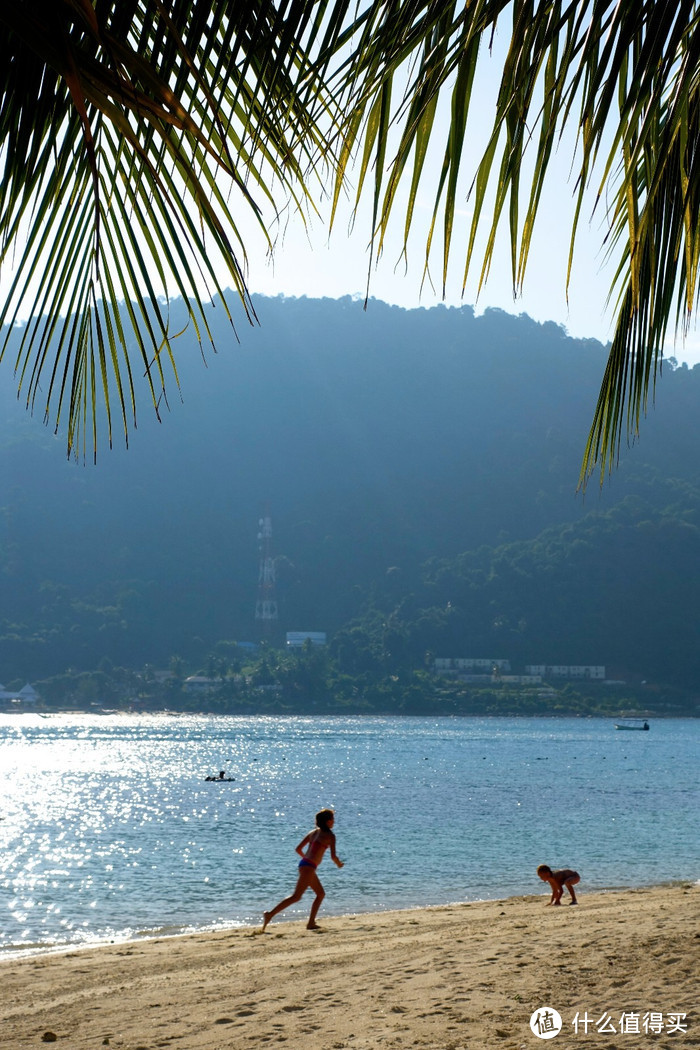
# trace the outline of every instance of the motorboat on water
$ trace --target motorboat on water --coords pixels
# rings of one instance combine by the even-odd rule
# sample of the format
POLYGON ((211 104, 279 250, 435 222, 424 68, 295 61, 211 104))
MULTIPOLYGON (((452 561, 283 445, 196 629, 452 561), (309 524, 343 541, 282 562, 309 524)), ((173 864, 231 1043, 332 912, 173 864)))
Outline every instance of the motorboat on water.
POLYGON ((649 731, 650 725, 646 719, 635 720, 615 723, 615 730, 649 731))

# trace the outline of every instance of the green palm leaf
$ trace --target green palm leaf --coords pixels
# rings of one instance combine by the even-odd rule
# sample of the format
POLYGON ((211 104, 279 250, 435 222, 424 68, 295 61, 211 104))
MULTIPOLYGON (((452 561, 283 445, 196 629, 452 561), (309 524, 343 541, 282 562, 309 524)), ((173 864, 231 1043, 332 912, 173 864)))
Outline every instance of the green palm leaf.
MULTIPOLYGON (((344 39, 359 41, 342 66, 343 108, 350 140, 358 134, 355 113, 371 108, 387 80, 411 60, 408 101, 392 118, 399 144, 380 185, 375 180, 374 199, 383 194, 375 236, 385 244, 398 195, 397 188, 415 155, 409 207, 403 218, 404 253, 412 230, 415 182, 435 126, 429 114, 439 95, 452 91, 452 115, 441 172, 435 182, 433 220, 427 237, 427 267, 441 216, 443 288, 456 243, 459 175, 470 155, 466 121, 475 104, 472 64, 476 47, 483 52, 497 23, 509 15, 512 20, 490 141, 471 179, 472 221, 465 231, 464 283, 475 262, 477 236, 484 227, 485 247, 479 261, 480 285, 487 279, 503 217, 507 213, 514 293, 520 292, 526 276, 528 254, 553 149, 566 127, 576 127, 575 210, 570 249, 569 277, 578 227, 589 191, 598 207, 605 201, 606 242, 614 263, 613 298, 617 301, 615 334, 582 469, 583 484, 597 463, 603 472, 616 462, 622 437, 634 438, 652 392, 669 326, 686 327, 698 294, 698 180, 700 176, 696 121, 700 55, 697 2, 687 0, 666 4, 643 0, 552 2, 482 0, 464 5, 434 0, 387 4, 369 2, 344 39)), ((385 147, 374 139, 376 158, 385 147)))
POLYGON ((296 41, 319 34, 323 7, 295 0, 282 11, 266 0, 233 3, 137 0, 109 3, 80 0, 46 0, 42 3, 3 5, 0 26, 7 61, 1 74, 0 146, 4 164, 0 185, 0 248, 4 265, 15 260, 14 279, 0 310, 0 323, 7 326, 3 352, 7 352, 16 319, 30 307, 32 320, 19 336, 15 365, 24 398, 58 428, 65 419, 70 454, 95 450, 103 411, 108 442, 112 442, 112 404, 117 405, 125 434, 137 419, 133 367, 139 356, 156 410, 165 386, 164 351, 174 378, 173 332, 161 303, 163 294, 183 296, 199 338, 211 339, 204 306, 216 296, 225 304, 217 262, 223 263, 227 278, 239 294, 249 320, 255 319, 246 284, 247 253, 234 214, 243 205, 256 217, 262 237, 271 238, 261 218, 262 205, 291 199, 300 206, 314 183, 308 173, 329 148, 308 103, 301 102, 297 87, 319 106, 324 99, 296 41))

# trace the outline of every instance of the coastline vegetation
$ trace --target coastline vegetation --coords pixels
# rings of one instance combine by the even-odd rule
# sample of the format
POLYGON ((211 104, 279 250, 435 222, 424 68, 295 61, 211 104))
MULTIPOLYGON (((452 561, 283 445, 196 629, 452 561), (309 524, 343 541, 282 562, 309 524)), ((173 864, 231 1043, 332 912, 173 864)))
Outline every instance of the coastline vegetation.
POLYGON ((181 659, 173 658, 171 670, 158 672, 148 666, 137 671, 111 666, 106 660, 98 671, 69 672, 35 683, 40 699, 36 704, 5 703, 5 710, 66 711, 64 710, 193 713, 224 715, 342 715, 521 716, 687 717, 700 715, 697 697, 686 690, 647 683, 548 680, 541 683, 524 685, 498 681, 477 684, 437 675, 429 669, 395 665, 390 672, 347 674, 341 670, 337 644, 313 646, 308 642, 297 650, 277 649, 264 644, 254 656, 237 651, 236 643, 223 643, 198 673, 189 674, 181 659), (222 658, 221 648, 228 649, 229 659, 222 658))

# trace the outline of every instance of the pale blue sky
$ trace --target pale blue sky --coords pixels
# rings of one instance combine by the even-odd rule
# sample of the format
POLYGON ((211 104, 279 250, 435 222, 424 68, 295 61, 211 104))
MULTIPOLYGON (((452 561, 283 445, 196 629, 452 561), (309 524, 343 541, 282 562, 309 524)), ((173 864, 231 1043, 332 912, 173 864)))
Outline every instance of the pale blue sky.
MULTIPOLYGON (((507 33, 505 26, 491 52, 483 51, 474 86, 472 114, 469 121, 460 190, 463 203, 457 217, 451 258, 453 262, 444 301, 451 306, 466 302, 479 310, 495 306, 514 313, 525 312, 538 321, 553 320, 565 325, 573 336, 592 336, 604 342, 610 337, 610 312, 604 308, 611 277, 601 269, 600 238, 583 221, 568 304, 565 284, 573 206, 573 180, 570 175, 575 142, 571 135, 561 146, 553 159, 551 177, 535 233, 524 295, 514 301, 511 284, 507 231, 504 227, 497 258, 477 302, 479 264, 475 265, 462 301, 462 273, 471 213, 469 186, 490 134, 507 33)), ((260 255, 251 254, 250 282, 253 290, 266 294, 324 296, 365 295, 368 264, 367 244, 371 218, 368 206, 349 235, 351 209, 348 205, 329 237, 322 221, 317 220, 307 238, 300 221, 288 221, 272 266, 260 255)), ((403 307, 431 306, 443 301, 441 285, 441 240, 435 237, 434 266, 435 292, 426 282, 421 292, 425 237, 433 206, 432 194, 438 180, 449 123, 449 97, 435 121, 441 133, 426 161, 426 173, 419 193, 410 248, 408 274, 401 258, 403 214, 395 208, 394 234, 371 278, 370 295, 403 307)))
MULTIPOLYGON (((514 314, 525 313, 539 322, 551 320, 563 325, 573 337, 593 337, 605 343, 612 337, 613 309, 606 305, 614 268, 603 260, 602 237, 594 225, 581 225, 567 300, 566 286, 571 205, 571 190, 562 161, 558 166, 562 177, 556 188, 554 178, 533 241, 523 294, 514 300, 512 292, 506 230, 486 284, 477 298, 477 267, 461 298, 463 254, 455 246, 453 271, 443 300, 440 286, 434 292, 426 282, 421 291, 423 245, 416 237, 406 274, 403 262, 395 264, 401 253, 400 236, 393 240, 372 272, 369 288, 370 296, 407 308, 422 306, 470 304, 479 312, 493 306, 514 314)), ((336 224, 330 236, 319 221, 307 236, 299 224, 291 222, 275 252, 274 262, 267 261, 263 252, 251 252, 250 289, 261 294, 337 298, 348 294, 364 298, 369 258, 367 248, 369 223, 348 233, 348 218, 336 224)), ((672 332, 665 354, 692 365, 700 362, 700 335, 694 325, 685 339, 674 343, 672 332)), ((431 203, 424 197, 423 206, 427 214, 431 203)), ((465 226, 470 213, 465 204, 465 226)))
MULTIPOLYGON (((478 311, 494 306, 512 313, 526 313, 539 322, 552 320, 565 326, 571 336, 596 338, 605 344, 612 336, 613 309, 607 303, 614 267, 606 262, 603 249, 604 219, 602 204, 592 216, 596 185, 591 191, 582 215, 567 302, 566 282, 575 175, 572 170, 575 142, 573 134, 565 138, 554 156, 533 242, 523 295, 514 300, 511 283, 507 228, 503 227, 498 253, 486 283, 477 300, 478 265, 474 267, 463 298, 461 294, 463 262, 471 211, 468 195, 469 185, 491 129, 493 108, 509 26, 503 26, 491 52, 483 52, 474 90, 478 105, 473 107, 467 140, 468 160, 463 166, 461 228, 454 234, 452 258, 454 262, 444 300, 440 284, 440 243, 436 243, 435 266, 436 293, 426 282, 421 290, 424 249, 419 223, 411 244, 408 273, 401 258, 403 215, 397 212, 393 235, 371 277, 370 296, 405 307, 432 306, 444 301, 449 305, 470 304, 478 311)), ((262 253, 250 252, 250 283, 253 291, 271 295, 340 297, 348 294, 364 297, 367 281, 369 210, 349 234, 349 206, 329 236, 323 222, 317 220, 307 236, 298 221, 289 221, 271 264, 262 253)), ((416 209, 427 224, 432 211, 431 191, 436 184, 442 160, 442 143, 425 165, 428 172, 416 209)), ((700 362, 700 334, 693 328, 684 343, 671 340, 665 354, 692 363, 700 362)), ((441 128, 446 136, 450 101, 446 99, 441 128)))

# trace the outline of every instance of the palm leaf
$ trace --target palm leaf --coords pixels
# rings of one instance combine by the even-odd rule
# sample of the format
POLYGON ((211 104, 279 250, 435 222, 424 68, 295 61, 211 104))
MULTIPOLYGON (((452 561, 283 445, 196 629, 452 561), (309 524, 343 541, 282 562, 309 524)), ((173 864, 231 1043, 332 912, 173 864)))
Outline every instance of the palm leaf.
POLYGON ((177 376, 167 307, 160 308, 160 292, 184 296, 199 339, 212 341, 206 318, 207 300, 222 293, 214 259, 221 260, 251 322, 245 243, 234 216, 243 205, 255 215, 262 237, 273 239, 262 218, 264 207, 314 210, 331 179, 331 222, 357 162, 356 204, 371 194, 370 260, 384 250, 398 208, 403 258, 414 235, 416 197, 427 178, 426 156, 435 148, 443 162, 433 184, 432 218, 425 238, 424 275, 439 252, 443 291, 455 253, 463 251, 463 287, 476 266, 480 287, 487 279, 502 228, 507 227, 514 295, 522 289, 554 151, 567 127, 577 131, 571 171, 574 204, 567 281, 571 281, 579 225, 601 209, 617 325, 581 473, 583 483, 597 464, 603 472, 615 464, 623 438, 633 441, 654 390, 667 333, 686 329, 698 298, 700 178, 698 99, 700 44, 698 0, 467 0, 367 0, 356 8, 347 0, 133 0, 45 0, 1 7, 0 30, 5 47, 0 114, 0 248, 3 262, 16 258, 16 274, 0 314, 9 331, 29 302, 32 320, 19 339, 15 362, 24 395, 57 425, 65 416, 70 450, 96 443, 103 403, 109 441, 116 405, 125 432, 136 417, 134 362, 140 361, 157 412, 169 371, 177 376), (480 156, 475 156, 469 132, 477 68, 504 19, 511 18, 491 134, 480 156), (449 131, 443 141, 436 113, 443 97, 452 104, 449 131), (460 220, 461 204, 472 195, 472 220, 460 220))
POLYGON ((112 441, 112 401, 117 405, 125 434, 137 419, 132 367, 132 337, 157 410, 165 385, 163 350, 177 382, 167 310, 160 309, 162 294, 183 296, 198 337, 213 343, 205 314, 208 301, 226 301, 218 267, 221 263, 251 322, 256 319, 247 288, 245 246, 234 215, 244 205, 257 220, 261 236, 271 243, 261 208, 309 201, 313 167, 329 154, 329 144, 316 121, 316 110, 329 127, 330 101, 306 60, 303 41, 321 33, 325 5, 293 0, 282 9, 269 0, 237 2, 180 0, 164 5, 157 0, 54 0, 36 4, 4 5, 0 14, 0 32, 7 60, 1 74, 0 146, 4 162, 0 186, 0 261, 15 270, 0 316, 6 328, 2 353, 12 344, 22 396, 58 428, 65 420, 69 454, 96 450, 100 420, 104 417, 108 442, 112 441), (32 320, 15 340, 13 325, 29 309, 32 320))
MULTIPOLYGON (((465 245, 463 288, 475 262, 478 235, 485 227, 478 286, 487 279, 503 217, 507 211, 514 293, 521 291, 526 275, 530 242, 540 209, 553 148, 567 126, 578 131, 572 164, 575 204, 568 273, 571 277, 577 231, 591 193, 591 215, 605 200, 605 241, 613 263, 612 300, 616 301, 616 330, 583 465, 583 484, 596 464, 604 472, 615 464, 623 437, 633 440, 653 390, 669 328, 685 329, 698 296, 699 161, 695 127, 700 61, 699 11, 696 0, 661 5, 651 0, 539 0, 482 0, 464 6, 441 0, 416 0, 388 5, 371 0, 342 39, 351 54, 342 56, 342 90, 349 139, 357 137, 355 114, 372 108, 387 80, 410 68, 410 99, 392 118, 400 146, 385 172, 378 235, 385 244, 411 151, 422 159, 437 125, 426 117, 444 92, 453 92, 453 108, 441 173, 435 178, 433 216, 426 242, 427 272, 441 215, 443 288, 449 262, 455 253, 460 172, 469 157, 468 116, 477 102, 464 69, 477 47, 482 51, 509 7, 512 23, 490 139, 474 171, 469 172, 473 210, 470 228, 461 230, 465 245), (521 208, 524 179, 530 180, 526 209, 521 208)), ((416 171, 414 166, 408 208, 402 216, 404 253, 412 230, 416 171)), ((372 143, 376 157, 381 155, 381 142, 372 143)))

